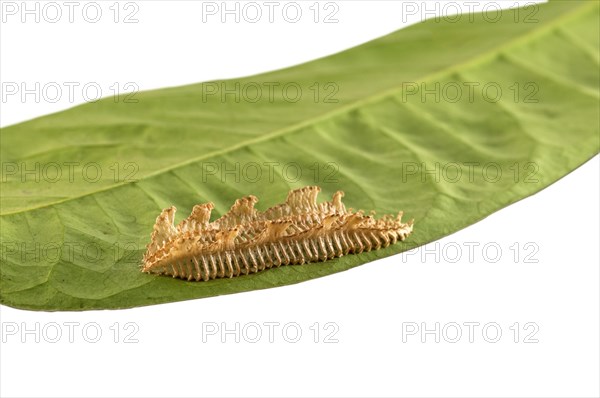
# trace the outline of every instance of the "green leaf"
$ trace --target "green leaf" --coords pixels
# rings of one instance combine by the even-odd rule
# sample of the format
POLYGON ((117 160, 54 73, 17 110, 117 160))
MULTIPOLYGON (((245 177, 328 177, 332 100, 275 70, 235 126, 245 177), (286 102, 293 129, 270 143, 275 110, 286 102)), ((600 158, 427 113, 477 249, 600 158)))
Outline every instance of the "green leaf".
POLYGON ((78 310, 123 308, 190 299, 286 285, 338 272, 427 243, 457 231, 514 202, 545 188, 599 152, 599 2, 554 1, 539 7, 533 18, 526 19, 523 11, 505 11, 497 22, 478 14, 457 22, 429 20, 332 56, 287 69, 251 77, 138 93, 136 103, 110 98, 2 129, 2 162, 0 302, 8 306, 40 310, 78 310), (415 231, 407 241, 380 250, 321 263, 283 267, 248 276, 205 282, 189 282, 141 273, 138 267, 158 211, 173 204, 179 209, 176 222, 185 217, 196 203, 214 201, 216 213, 223 214, 238 197, 252 193, 260 199, 259 210, 282 201, 290 188, 319 184, 328 197, 337 189, 345 190, 347 206, 388 214, 401 210, 415 221, 415 231), (223 88, 231 91, 222 99, 223 88), (303 94, 295 101, 298 87, 303 94))

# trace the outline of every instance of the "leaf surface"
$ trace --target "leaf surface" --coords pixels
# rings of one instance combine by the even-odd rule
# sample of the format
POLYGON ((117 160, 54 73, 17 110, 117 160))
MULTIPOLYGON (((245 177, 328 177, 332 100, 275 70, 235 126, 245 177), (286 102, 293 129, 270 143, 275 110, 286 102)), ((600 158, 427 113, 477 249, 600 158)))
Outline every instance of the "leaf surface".
POLYGON ((198 84, 138 93, 136 103, 105 99, 2 129, 0 154, 2 158, 0 302, 13 307, 40 310, 115 309, 192 299, 292 284, 344 270, 431 242, 465 227, 510 204, 543 189, 599 153, 599 7, 596 1, 554 1, 539 7, 533 20, 524 21, 522 12, 505 10, 496 23, 478 14, 455 22, 429 20, 334 55, 290 68, 247 78, 198 84), (159 210, 174 204, 179 210, 175 222, 185 218, 195 203, 214 201, 216 216, 227 211, 235 199, 252 193, 260 199, 257 207, 262 210, 285 199, 288 189, 319 184, 327 198, 338 189, 345 191, 345 205, 385 214, 402 210, 415 221, 415 232, 405 242, 380 250, 321 263, 283 267, 248 276, 205 282, 189 282, 141 273, 138 267, 159 210), (226 89, 239 94, 223 95, 226 89))

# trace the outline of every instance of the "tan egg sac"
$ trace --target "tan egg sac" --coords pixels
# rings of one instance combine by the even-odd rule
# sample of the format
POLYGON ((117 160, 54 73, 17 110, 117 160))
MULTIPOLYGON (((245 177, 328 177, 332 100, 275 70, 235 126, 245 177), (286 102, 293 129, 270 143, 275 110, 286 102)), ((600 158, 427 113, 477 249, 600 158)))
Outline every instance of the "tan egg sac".
POLYGON ((285 203, 274 206, 263 212, 257 211, 254 207, 258 200, 254 195, 238 199, 227 213, 211 223, 210 216, 214 205, 210 203, 196 205, 188 218, 174 227, 175 206, 164 210, 158 217, 142 265, 142 272, 166 275, 196 281, 244 275, 283 265, 300 265, 378 249, 403 240, 413 231, 413 221, 401 223, 402 211, 396 216, 387 215, 376 220, 371 216, 365 216, 363 211, 354 212, 347 210, 342 202, 343 192, 337 191, 330 202, 316 203, 320 187, 313 186, 290 191, 285 203))

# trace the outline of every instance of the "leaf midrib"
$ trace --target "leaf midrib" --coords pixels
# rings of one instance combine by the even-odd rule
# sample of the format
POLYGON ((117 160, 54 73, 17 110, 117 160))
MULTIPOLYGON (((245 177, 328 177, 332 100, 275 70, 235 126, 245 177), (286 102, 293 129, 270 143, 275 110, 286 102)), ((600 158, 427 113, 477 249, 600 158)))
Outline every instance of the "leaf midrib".
MULTIPOLYGON (((79 195, 48 203, 38 206, 34 206, 11 212, 0 213, 0 216, 19 214, 47 207, 118 188, 126 185, 133 184, 188 165, 259 143, 268 141, 286 134, 295 132, 320 121, 346 113, 367 104, 374 103, 380 100, 397 95, 402 92, 402 87, 393 87, 393 88, 340 107, 335 110, 327 112, 315 117, 243 142, 239 144, 192 158, 169 167, 159 169, 140 178, 134 182, 122 182, 79 195)), ((522 35, 510 40, 503 44, 481 53, 464 62, 445 68, 437 72, 426 75, 419 79, 422 83, 444 76, 457 70, 480 64, 507 49, 544 34, 559 25, 584 13, 597 6, 595 2, 589 3, 580 4, 571 11, 560 15, 537 28, 533 29, 522 35)))

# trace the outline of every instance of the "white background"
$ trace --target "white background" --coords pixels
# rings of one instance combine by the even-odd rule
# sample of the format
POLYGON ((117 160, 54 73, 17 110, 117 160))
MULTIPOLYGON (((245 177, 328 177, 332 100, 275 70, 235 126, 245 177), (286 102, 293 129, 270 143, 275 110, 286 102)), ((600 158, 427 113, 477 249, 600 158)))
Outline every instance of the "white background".
MULTIPOLYGON (((292 286, 221 297, 119 311, 99 311, 76 313, 41 313, 1 307, 2 337, 0 363, 0 396, 9 396, 390 396, 599 396, 599 161, 598 157, 542 192, 509 207, 468 228, 410 254, 373 262, 346 272, 292 286), (437 343, 435 333, 422 335, 422 328, 435 329, 437 322, 440 331, 437 343), (470 339, 467 322, 479 323, 470 339), (268 322, 278 323, 270 342, 268 322), (468 244, 476 244, 473 262, 469 258, 468 244), (239 333, 222 335, 223 328, 235 330, 239 322, 239 333), (303 332, 298 342, 292 343, 297 327, 303 332), (75 323, 72 343, 69 339, 69 322, 75 323), (263 335, 253 344, 257 323, 263 335), (453 263, 457 247, 461 249, 462 259, 453 263), (457 323, 463 333, 454 344, 457 323), (56 337, 57 325, 62 335, 57 343, 49 342, 56 337), (503 333, 494 344, 497 327, 503 333), (103 334, 94 342, 98 328, 103 334)), ((400 2, 336 2, 338 23, 314 23, 311 2, 299 2, 305 15, 294 25, 275 13, 275 23, 220 22, 218 15, 202 22, 202 2, 136 1, 138 23, 122 24, 123 17, 136 8, 122 9, 116 24, 111 2, 99 2, 104 15, 97 24, 88 23, 75 8, 74 22, 47 23, 6 15, 1 27, 1 82, 26 83, 97 83, 108 96, 113 85, 134 82, 141 90, 252 74, 284 67, 340 51, 390 32, 421 18, 419 14, 408 17, 400 2)), ((65 91, 58 102, 16 95, 2 98, 1 125, 5 126, 75 105, 85 100, 78 90, 72 102, 65 91)))

